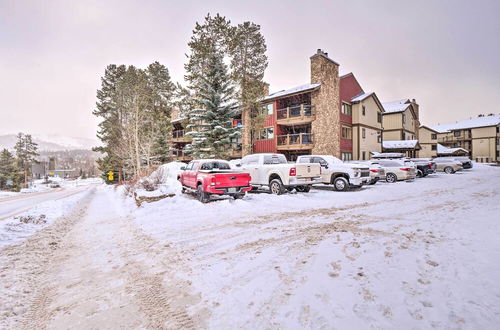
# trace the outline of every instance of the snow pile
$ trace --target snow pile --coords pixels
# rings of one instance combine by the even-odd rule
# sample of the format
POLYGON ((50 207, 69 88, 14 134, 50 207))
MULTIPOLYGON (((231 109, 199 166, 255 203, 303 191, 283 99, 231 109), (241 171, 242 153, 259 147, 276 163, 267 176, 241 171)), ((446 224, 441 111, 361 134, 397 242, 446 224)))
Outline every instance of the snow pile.
POLYGON ((126 190, 126 194, 130 195, 134 195, 134 193, 139 197, 153 197, 168 194, 180 194, 181 190, 181 185, 177 179, 177 178, 181 171, 181 168, 186 166, 186 164, 181 162, 170 162, 159 167, 156 170, 146 177, 142 178, 126 190))

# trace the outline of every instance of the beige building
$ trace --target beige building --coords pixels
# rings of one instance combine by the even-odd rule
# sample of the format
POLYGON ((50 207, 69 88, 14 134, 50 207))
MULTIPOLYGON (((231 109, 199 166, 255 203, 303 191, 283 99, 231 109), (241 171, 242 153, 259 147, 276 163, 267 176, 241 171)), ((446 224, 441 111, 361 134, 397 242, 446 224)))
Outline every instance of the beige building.
POLYGON ((353 159, 360 160, 365 160, 370 159, 370 152, 382 152, 382 124, 384 109, 381 103, 375 93, 364 93, 351 100, 352 106, 352 121, 353 155, 353 159))
POLYGON ((418 156, 422 158, 428 158, 437 157, 438 134, 440 133, 426 126, 422 125, 419 129, 419 141, 422 149, 418 151, 418 156))
POLYGON ((415 100, 405 99, 389 102, 382 103, 384 109, 382 127, 383 125, 383 141, 386 142, 383 151, 388 152, 402 152, 412 157, 416 155, 420 147, 418 142, 419 136, 419 128, 420 124, 419 119, 419 107, 415 100), (410 143, 404 143, 400 141, 408 141, 406 140, 417 141, 410 143), (404 146, 404 148, 399 148, 399 146, 404 146))
MULTIPOLYGON (((430 139, 426 139, 432 144, 436 143, 448 148, 461 148, 467 150, 471 159, 480 162, 500 162, 500 115, 491 114, 489 115, 480 115, 479 117, 458 121, 454 123, 444 124, 428 127, 422 126, 419 131, 420 134, 430 135, 430 139)), ((420 157, 428 157, 434 154, 422 151, 420 157)))

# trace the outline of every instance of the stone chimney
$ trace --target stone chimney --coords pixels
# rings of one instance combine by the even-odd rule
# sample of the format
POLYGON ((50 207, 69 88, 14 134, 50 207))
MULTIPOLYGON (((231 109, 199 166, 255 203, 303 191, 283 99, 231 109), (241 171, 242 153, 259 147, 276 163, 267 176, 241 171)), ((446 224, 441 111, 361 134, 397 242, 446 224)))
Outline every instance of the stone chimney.
POLYGON ((320 88, 312 93, 311 102, 314 107, 316 118, 312 123, 312 132, 314 135, 314 143, 313 154, 327 154, 336 156, 340 158, 340 136, 341 132, 340 121, 340 95, 339 64, 329 58, 327 53, 320 49, 318 49, 316 54, 310 57, 311 65, 311 83, 317 83, 321 84, 320 88))
POLYGON ((269 95, 270 85, 269 83, 265 82, 263 82, 264 86, 264 96, 268 96, 269 95))

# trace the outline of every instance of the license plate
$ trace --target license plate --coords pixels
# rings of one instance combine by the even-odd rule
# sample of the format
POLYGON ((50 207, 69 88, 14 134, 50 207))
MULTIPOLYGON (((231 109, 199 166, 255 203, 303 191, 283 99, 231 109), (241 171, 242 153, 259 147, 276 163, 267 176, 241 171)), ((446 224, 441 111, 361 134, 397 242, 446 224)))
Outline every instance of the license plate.
POLYGON ((231 193, 236 193, 237 191, 237 189, 235 188, 228 188, 228 192, 231 193))

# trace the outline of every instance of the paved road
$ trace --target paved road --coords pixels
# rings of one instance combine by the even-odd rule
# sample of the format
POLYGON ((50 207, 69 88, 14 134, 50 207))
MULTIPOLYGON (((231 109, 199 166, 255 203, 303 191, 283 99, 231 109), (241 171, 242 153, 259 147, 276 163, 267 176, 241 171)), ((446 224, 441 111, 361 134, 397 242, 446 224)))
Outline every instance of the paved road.
POLYGON ((25 211, 33 207, 38 204, 51 200, 57 200, 63 198, 65 198, 88 189, 91 186, 78 186, 80 187, 59 188, 44 192, 28 194, 24 194, 0 199, 0 221, 16 215, 25 211))

